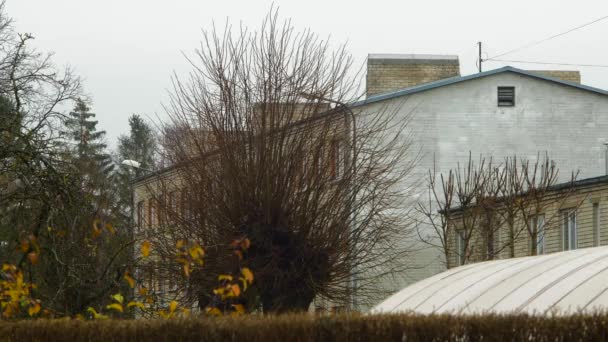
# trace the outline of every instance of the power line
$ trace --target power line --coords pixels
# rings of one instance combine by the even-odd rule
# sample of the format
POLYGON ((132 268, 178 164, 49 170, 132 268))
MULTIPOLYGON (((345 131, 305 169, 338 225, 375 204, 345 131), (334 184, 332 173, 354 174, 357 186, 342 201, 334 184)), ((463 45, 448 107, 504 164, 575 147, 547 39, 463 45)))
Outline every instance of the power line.
POLYGON ((492 59, 490 60, 486 59, 485 61, 507 62, 512 63, 538 64, 547 65, 552 65, 571 66, 592 67, 608 68, 608 65, 590 64, 585 64, 563 63, 544 62, 538 61, 530 61, 512 60, 492 59))
POLYGON ((549 37, 541 40, 530 43, 514 49, 508 51, 486 59, 484 60, 490 60, 525 49, 542 43, 547 41, 564 35, 577 30, 588 26, 608 18, 608 15, 605 16, 592 21, 576 27, 566 31, 549 37))

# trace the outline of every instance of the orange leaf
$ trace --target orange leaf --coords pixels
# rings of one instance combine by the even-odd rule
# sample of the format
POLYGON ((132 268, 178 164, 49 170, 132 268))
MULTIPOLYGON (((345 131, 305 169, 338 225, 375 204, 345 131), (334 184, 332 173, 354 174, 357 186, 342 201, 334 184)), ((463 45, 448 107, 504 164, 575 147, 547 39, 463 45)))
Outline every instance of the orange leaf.
POLYGON ((187 264, 184 264, 183 268, 185 276, 188 277, 190 276, 190 268, 189 264, 185 263, 187 264))
POLYGON ((232 306, 237 314, 243 314, 245 313, 245 309, 243 305, 241 304, 233 304, 232 306))
POLYGON ((93 239, 96 239, 101 233, 102 232, 101 229, 99 229, 95 227, 94 226, 92 235, 93 239))
POLYGON ((131 288, 134 288, 135 286, 135 279, 130 276, 129 273, 130 272, 126 272, 125 271, 124 278, 128 283, 131 288))
POLYGON ((240 296, 241 292, 241 290, 238 284, 234 284, 230 286, 232 287, 231 288, 232 292, 236 297, 240 296))
POLYGON ((33 265, 37 264, 38 260, 38 254, 34 252, 30 252, 27 257, 31 264, 33 265))
POLYGON ((28 314, 30 317, 33 316, 38 313, 41 309, 41 307, 39 303, 37 303, 33 306, 30 306, 28 309, 28 314))
POLYGON ((238 256, 239 260, 243 260, 243 254, 241 250, 235 250, 234 253, 238 256))
POLYGON ((146 296, 148 292, 148 290, 144 285, 143 287, 139 289, 139 294, 142 296, 146 296))
POLYGON ((147 240, 146 240, 142 243, 141 248, 141 252, 143 256, 143 257, 147 257, 150 255, 151 243, 147 240))

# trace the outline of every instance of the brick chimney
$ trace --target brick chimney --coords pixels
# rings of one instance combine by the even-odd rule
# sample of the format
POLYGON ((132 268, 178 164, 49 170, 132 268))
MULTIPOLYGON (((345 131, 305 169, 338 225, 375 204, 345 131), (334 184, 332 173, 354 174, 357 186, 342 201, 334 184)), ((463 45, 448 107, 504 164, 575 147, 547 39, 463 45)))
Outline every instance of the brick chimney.
POLYGON ((412 54, 369 54, 367 62, 367 72, 366 93, 368 97, 374 95, 414 86, 460 75, 458 55, 434 55, 412 54))
POLYGON ((581 78, 580 71, 572 70, 529 70, 529 72, 538 74, 549 77, 580 84, 581 82, 581 78))

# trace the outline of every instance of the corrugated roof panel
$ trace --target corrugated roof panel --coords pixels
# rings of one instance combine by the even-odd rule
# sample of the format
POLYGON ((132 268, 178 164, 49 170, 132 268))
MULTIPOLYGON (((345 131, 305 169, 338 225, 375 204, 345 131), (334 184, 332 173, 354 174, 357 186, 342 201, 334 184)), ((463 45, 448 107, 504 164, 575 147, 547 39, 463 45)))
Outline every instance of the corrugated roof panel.
POLYGON ((608 309, 608 247, 596 247, 538 256, 491 261, 455 268, 407 287, 373 308, 371 312, 402 312, 409 311, 423 314, 438 313, 468 314, 489 312, 500 313, 526 312, 533 314, 540 314, 554 312, 569 313, 580 310, 592 311, 599 308, 603 310, 608 309))

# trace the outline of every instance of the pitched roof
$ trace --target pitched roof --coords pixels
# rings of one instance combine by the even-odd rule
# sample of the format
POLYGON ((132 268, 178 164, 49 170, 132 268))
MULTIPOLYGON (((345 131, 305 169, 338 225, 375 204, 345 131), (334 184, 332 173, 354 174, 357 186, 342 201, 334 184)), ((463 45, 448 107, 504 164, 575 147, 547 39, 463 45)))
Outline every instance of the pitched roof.
POLYGON ((509 72, 534 78, 575 88, 603 95, 608 95, 608 91, 601 89, 555 78, 533 72, 515 68, 510 66, 506 66, 501 68, 473 74, 465 76, 457 76, 423 84, 382 94, 375 95, 363 100, 354 103, 350 107, 356 107, 391 99, 406 95, 417 93, 466 81, 473 80, 502 73, 509 72))

